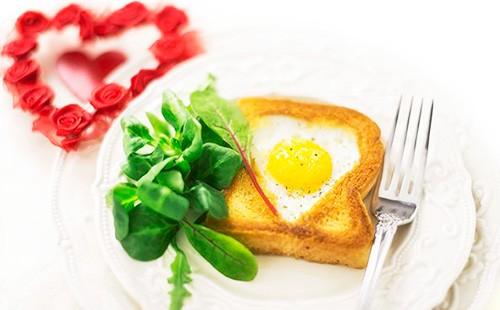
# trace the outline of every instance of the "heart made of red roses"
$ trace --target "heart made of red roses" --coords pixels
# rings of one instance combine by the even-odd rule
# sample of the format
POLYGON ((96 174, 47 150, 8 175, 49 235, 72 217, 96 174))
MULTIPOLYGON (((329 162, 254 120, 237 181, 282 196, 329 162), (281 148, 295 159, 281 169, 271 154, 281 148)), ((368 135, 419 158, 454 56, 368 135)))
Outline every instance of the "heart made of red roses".
POLYGON ((15 105, 38 116, 33 125, 33 130, 41 132, 54 144, 68 151, 76 149, 80 142, 93 140, 102 136, 109 127, 112 121, 124 108, 130 100, 140 94, 151 81, 161 76, 178 63, 195 55, 201 51, 195 32, 179 33, 187 23, 187 17, 183 11, 171 6, 167 6, 157 12, 149 11, 141 2, 132 2, 106 16, 96 18, 88 11, 73 4, 62 9, 50 20, 40 12, 29 11, 21 15, 16 22, 16 28, 21 37, 5 45, 1 53, 11 57, 16 61, 5 73, 4 80, 14 97, 15 105), (79 35, 82 42, 100 38, 108 38, 122 33, 131 28, 147 24, 155 24, 163 36, 151 45, 150 50, 158 61, 158 65, 151 69, 142 69, 132 77, 128 89, 116 83, 103 84, 94 89, 89 99, 94 111, 89 111, 74 103, 58 108, 52 105, 55 93, 39 79, 40 68, 36 61, 28 56, 37 48, 37 35, 53 27, 60 30, 69 25, 76 25, 79 29, 79 35))

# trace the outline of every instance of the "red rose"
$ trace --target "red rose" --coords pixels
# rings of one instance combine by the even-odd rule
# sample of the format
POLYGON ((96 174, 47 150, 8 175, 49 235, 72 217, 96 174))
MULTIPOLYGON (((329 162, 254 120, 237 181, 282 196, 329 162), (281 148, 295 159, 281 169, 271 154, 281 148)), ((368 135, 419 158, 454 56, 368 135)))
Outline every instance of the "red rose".
POLYGON ((105 36, 117 34, 121 29, 120 27, 110 23, 108 20, 102 20, 104 21, 97 22, 94 27, 94 29, 95 33, 99 36, 105 36))
POLYGON ((131 82, 130 89, 131 92, 134 97, 141 93, 142 93, 145 88, 151 81, 160 76, 159 72, 157 70, 149 69, 142 69, 135 75, 131 78, 131 82))
POLYGON ((22 109, 36 113, 41 111, 44 107, 50 104, 52 100, 54 95, 51 89, 44 85, 38 85, 23 93, 20 98, 19 103, 22 109))
POLYGON ((16 22, 16 27, 19 33, 23 35, 30 35, 37 34, 44 31, 49 28, 50 22, 42 13, 34 11, 27 11, 18 18, 16 22))
POLYGON ((88 40, 92 38, 94 34, 94 26, 93 19, 91 15, 91 14, 86 11, 82 11, 80 14, 79 19, 79 25, 80 29, 79 31, 79 35, 82 40, 88 40))
POLYGON ((156 41, 150 48, 150 50, 157 59, 161 62, 165 62, 182 60, 184 55, 184 43, 182 37, 174 33, 171 33, 156 41))
POLYGON ((53 21, 52 21, 54 25, 57 29, 61 29, 67 25, 70 24, 76 24, 79 22, 81 9, 80 6, 74 4, 70 4, 59 11, 53 19, 53 21))
POLYGON ((22 58, 35 49, 36 49, 37 45, 36 41, 31 38, 22 38, 10 42, 4 46, 2 50, 2 54, 5 55, 17 58, 22 58))
POLYGON ((183 25, 187 24, 188 20, 187 16, 184 11, 180 10, 173 6, 167 6, 155 16, 155 23, 162 33, 166 34, 168 33, 177 31, 183 25))
POLYGON ((56 131, 56 135, 60 136, 77 135, 81 133, 90 123, 92 118, 92 115, 76 104, 70 104, 60 109, 58 109, 53 113, 52 118, 52 122, 54 123, 56 131))
POLYGON ((122 8, 114 12, 108 17, 108 21, 112 24, 117 26, 124 27, 133 26, 145 20, 148 14, 149 13, 147 9, 142 3, 138 2, 131 2, 122 8))
POLYGON ((26 83, 32 83, 36 81, 38 77, 39 65, 33 60, 30 59, 26 60, 19 60, 14 63, 6 72, 4 76, 4 81, 5 81, 11 84, 26 83))
POLYGON ((203 49, 201 41, 197 32, 193 31, 192 31, 187 32, 182 34, 182 38, 184 43, 184 57, 186 58, 190 58, 195 56, 203 52, 203 49))
POLYGON ((109 83, 101 86, 94 91, 90 100, 90 103, 97 109, 103 109, 113 107, 117 107, 121 106, 127 102, 129 98, 128 90, 119 85, 115 83, 109 83))

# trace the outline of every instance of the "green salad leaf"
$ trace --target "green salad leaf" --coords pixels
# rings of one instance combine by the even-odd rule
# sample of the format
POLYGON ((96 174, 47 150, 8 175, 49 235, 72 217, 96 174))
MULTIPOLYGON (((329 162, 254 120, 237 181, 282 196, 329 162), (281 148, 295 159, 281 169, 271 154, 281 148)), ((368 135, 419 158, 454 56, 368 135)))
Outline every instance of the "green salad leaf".
POLYGON ((190 276, 191 272, 191 269, 186 256, 182 250, 178 246, 174 239, 171 244, 176 254, 175 258, 171 265, 171 270, 172 274, 170 278, 168 278, 168 283, 172 284, 172 288, 169 293, 171 297, 169 310, 181 310, 185 299, 192 294, 187 290, 186 285, 192 281, 190 276))
POLYGON ((212 143, 221 146, 230 148, 231 146, 223 140, 220 136, 207 126, 201 118, 199 119, 202 129, 202 140, 206 143, 212 143))
POLYGON ((188 160, 187 160, 182 156, 181 156, 176 160, 174 168, 178 170, 182 173, 182 175, 187 177, 190 174, 191 170, 191 165, 188 160))
POLYGON ((150 123, 153 128, 155 135, 162 136, 160 135, 173 136, 174 133, 172 127, 166 121, 162 120, 159 118, 154 114, 150 112, 146 112, 147 117, 150 123))
POLYGON ((191 244, 213 267, 226 276, 234 280, 249 281, 254 279, 258 270, 257 262, 255 256, 243 245, 235 239, 220 233, 214 231, 204 226, 197 224, 193 224, 186 222, 182 222, 182 228, 191 244))
POLYGON ((115 185, 111 191, 112 199, 114 206, 119 206, 123 208, 128 213, 134 206, 138 198, 137 193, 137 188, 133 184, 125 183, 119 183, 115 185))
POLYGON ((128 212, 133 209, 138 198, 137 193, 137 188, 131 184, 123 183, 118 183, 111 191, 111 195, 113 203, 113 214, 115 230, 115 236, 117 240, 122 240, 128 235, 129 229, 129 219, 128 212))
POLYGON ((146 174, 150 170, 152 166, 149 160, 143 156, 133 153, 128 156, 127 161, 121 168, 123 174, 133 180, 138 180, 146 174))
POLYGON ((194 161, 200 157, 203 149, 203 144, 201 132, 201 126, 197 120, 190 116, 186 120, 182 128, 181 135, 180 143, 183 150, 182 154, 185 159, 190 162, 194 161))
POLYGON ((119 204, 115 204, 113 208, 113 215, 115 231, 115 236, 118 241, 122 240, 128 235, 129 229, 129 218, 127 210, 121 205, 119 204))
POLYGON ((226 276, 236 280, 249 281, 255 277, 258 269, 256 259, 246 247, 234 239, 203 226, 207 217, 221 220, 228 216, 228 209, 222 190, 229 187, 243 165, 248 172, 256 188, 268 205, 272 206, 260 187, 250 164, 249 149, 251 137, 248 123, 237 105, 220 97, 215 90, 214 78, 210 76, 208 86, 191 94, 191 104, 187 108, 179 97, 170 92, 164 93, 160 116, 147 112, 148 126, 133 117, 124 118, 121 123, 126 161, 121 170, 125 180, 112 188, 107 196, 107 202, 112 208, 116 238, 130 257, 142 261, 150 261, 162 256, 171 244, 177 255, 171 265, 172 275, 167 281, 172 285, 170 309, 181 309, 186 299, 191 295, 185 286, 191 282, 191 270, 186 256, 175 241, 176 235, 182 230, 196 251, 202 256, 217 270, 226 276))
POLYGON ((136 152, 129 154, 127 158, 127 162, 122 166, 122 173, 131 179, 137 181, 149 172, 152 167, 163 159, 163 151, 158 147, 153 149, 150 153, 144 154, 139 154, 136 152))
POLYGON ((171 170, 167 171, 164 171, 160 172, 156 178, 156 180, 159 184, 167 187, 180 194, 182 194, 184 190, 184 181, 182 175, 179 171, 175 170, 171 170))
POLYGON ((194 177, 197 179, 202 180, 218 189, 223 189, 229 187, 238 171, 242 168, 242 161, 240 156, 237 152, 230 148, 211 143, 205 143, 203 146, 203 152, 200 158, 193 164, 194 177))
POLYGON ((145 182, 139 186, 137 193, 140 200, 145 206, 168 218, 178 221, 182 220, 188 211, 189 205, 189 200, 181 195, 177 194, 171 189, 165 186, 151 182, 145 182))
POLYGON ((195 114, 202 119, 204 123, 224 141, 234 149, 238 149, 238 144, 244 150, 249 150, 250 134, 249 125, 242 112, 236 104, 220 97, 215 88, 215 78, 210 76, 206 87, 191 94, 191 103, 190 107, 195 114))
POLYGON ((138 205, 129 212, 129 230, 127 236, 120 241, 122 246, 129 256, 140 261, 150 261, 162 256, 173 238, 179 229, 179 224, 142 205, 138 205))
POLYGON ((137 185, 139 186, 146 182, 152 182, 164 169, 168 169, 172 168, 175 164, 177 157, 169 157, 151 167, 150 167, 149 171, 145 174, 138 180, 137 185))
POLYGON ((132 117, 123 118, 121 122, 121 126, 124 133, 123 145, 126 155, 128 155, 140 149, 148 143, 153 139, 149 132, 148 128, 136 119, 132 117))
POLYGON ((163 102, 161 111, 163 116, 167 122, 171 124, 175 130, 179 132, 186 121, 190 116, 184 104, 174 93, 168 91, 163 94, 163 102))
POLYGON ((198 210, 202 212, 208 211, 208 214, 214 218, 218 219, 222 219, 226 218, 228 214, 227 207, 224 196, 220 191, 203 182, 198 181, 190 190, 189 195, 190 193, 191 200, 194 205, 193 207, 198 210))

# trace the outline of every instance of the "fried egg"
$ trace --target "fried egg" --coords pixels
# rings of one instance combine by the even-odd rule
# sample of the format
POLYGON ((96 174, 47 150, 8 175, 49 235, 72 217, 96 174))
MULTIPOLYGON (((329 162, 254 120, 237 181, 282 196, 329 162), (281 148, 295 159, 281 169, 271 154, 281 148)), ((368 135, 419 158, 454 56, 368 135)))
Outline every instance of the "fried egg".
POLYGON ((281 216, 286 220, 293 221, 309 210, 328 192, 334 187, 336 182, 356 165, 360 158, 356 135, 347 128, 330 123, 326 124, 314 123, 301 119, 283 115, 270 115, 259 118, 252 126, 253 134, 252 152, 256 169, 263 185, 281 216))

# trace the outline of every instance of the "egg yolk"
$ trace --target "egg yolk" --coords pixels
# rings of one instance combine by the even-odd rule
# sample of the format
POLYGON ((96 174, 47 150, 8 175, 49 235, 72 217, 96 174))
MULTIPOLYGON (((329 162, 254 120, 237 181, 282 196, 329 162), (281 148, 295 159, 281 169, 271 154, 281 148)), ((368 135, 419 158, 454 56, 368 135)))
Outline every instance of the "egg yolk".
POLYGON ((315 192, 329 179, 332 173, 332 160, 330 154, 324 149, 312 141, 304 139, 294 138, 290 141, 281 141, 271 150, 266 168, 269 173, 277 182, 286 187, 288 191, 307 193, 315 192))

